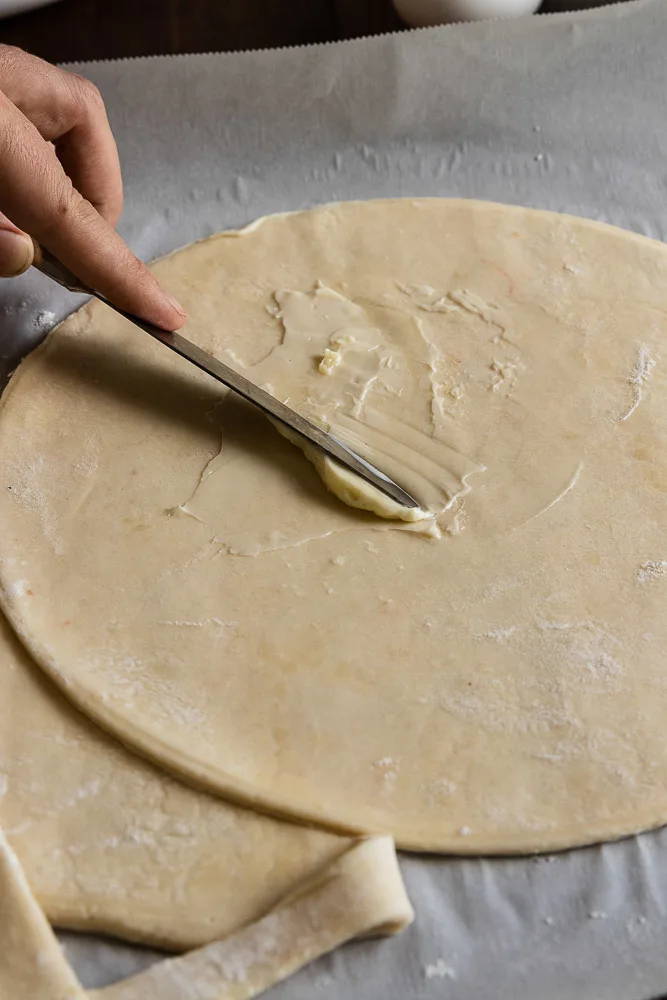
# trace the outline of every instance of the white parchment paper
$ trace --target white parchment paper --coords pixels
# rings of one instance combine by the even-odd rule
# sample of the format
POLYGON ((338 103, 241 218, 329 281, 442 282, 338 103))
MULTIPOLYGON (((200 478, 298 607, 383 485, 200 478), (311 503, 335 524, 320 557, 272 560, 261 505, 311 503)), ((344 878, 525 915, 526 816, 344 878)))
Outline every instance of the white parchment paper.
MULTIPOLYGON (((120 146, 128 200, 121 230, 144 259, 263 214, 338 199, 407 195, 464 196, 524 204, 601 219, 665 240, 667 232, 667 0, 643 0, 583 13, 451 27, 325 46, 267 52, 134 60, 78 66, 101 87, 120 146)), ((646 1000, 667 991, 667 836, 665 830, 605 846, 534 859, 458 860, 406 857, 402 866, 418 916, 416 924, 396 940, 349 945, 270 991, 271 1000, 436 1000, 646 1000)), ((29 275, 0 288, 0 349, 6 367, 78 303, 37 275, 29 275)), ((87 986, 104 985, 155 959, 142 951, 74 935, 63 935, 68 952, 87 986)))

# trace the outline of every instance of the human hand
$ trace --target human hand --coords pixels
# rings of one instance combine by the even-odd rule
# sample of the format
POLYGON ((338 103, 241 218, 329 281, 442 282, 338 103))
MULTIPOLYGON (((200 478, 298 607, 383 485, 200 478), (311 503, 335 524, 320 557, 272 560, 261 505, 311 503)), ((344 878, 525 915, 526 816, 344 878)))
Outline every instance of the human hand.
POLYGON ((117 150, 99 91, 90 81, 51 65, 16 48, 0 44, 0 277, 12 277, 29 268, 34 256, 31 235, 83 281, 118 306, 170 331, 182 327, 187 316, 178 303, 167 294, 114 230, 123 205, 122 183, 117 150))

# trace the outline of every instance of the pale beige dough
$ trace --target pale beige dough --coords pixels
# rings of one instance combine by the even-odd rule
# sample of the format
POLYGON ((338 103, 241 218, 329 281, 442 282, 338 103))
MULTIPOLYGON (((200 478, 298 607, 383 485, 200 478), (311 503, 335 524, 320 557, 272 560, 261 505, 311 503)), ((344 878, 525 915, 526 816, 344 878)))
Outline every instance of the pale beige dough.
POLYGON ((159 961, 145 972, 105 988, 84 993, 32 891, 19 860, 0 831, 0 1000, 141 1000, 250 1000, 317 958, 353 938, 395 934, 411 922, 414 915, 403 885, 391 837, 370 838, 351 845, 338 859, 277 904, 273 910, 229 936, 180 957, 159 961))
POLYGON ((265 817, 190 789, 128 751, 72 708, 29 659, 0 614, 0 822, 20 859, 33 891, 52 922, 58 926, 108 933, 149 944, 181 950, 206 944, 260 918, 303 881, 328 868, 351 844, 347 839, 265 817))
POLYGON ((0 617, 0 814, 22 863, 0 829, 0 1000, 83 1000, 84 994, 54 937, 40 903, 57 925, 112 933, 122 937, 180 950, 197 949, 181 957, 158 963, 147 972, 89 995, 107 1000, 156 997, 187 1000, 184 984, 218 1000, 248 1000, 319 956, 353 937, 397 933, 414 917, 404 889, 391 838, 376 838, 358 842, 272 819, 191 790, 130 753, 75 711, 39 673, 0 617))
POLYGON ((0 1000, 85 1000, 86 995, 66 960, 46 918, 32 894, 19 861, 0 829, 0 1000))
POLYGON ((242 233, 217 236, 155 264, 155 271, 191 312, 186 333, 358 447, 421 500, 432 522, 394 523, 344 506, 327 492, 311 466, 266 421, 98 304, 87 307, 64 324, 15 376, 0 411, 0 576, 3 605, 24 642, 71 699, 127 741, 189 779, 263 808, 355 831, 391 831, 404 847, 460 852, 541 850, 615 837, 667 820, 666 542, 667 400, 662 352, 667 328, 667 250, 662 245, 609 227, 553 214, 473 202, 403 201, 344 204, 266 220, 242 233))
POLYGON ((382 936, 396 933, 412 922, 414 915, 403 885, 392 840, 388 837, 378 837, 355 843, 329 868, 282 902, 262 919, 238 931, 234 936, 178 958, 164 961, 139 974, 113 986, 88 994, 96 1000, 188 1000, 194 996, 206 1000, 250 1000, 313 960, 354 938, 382 936))

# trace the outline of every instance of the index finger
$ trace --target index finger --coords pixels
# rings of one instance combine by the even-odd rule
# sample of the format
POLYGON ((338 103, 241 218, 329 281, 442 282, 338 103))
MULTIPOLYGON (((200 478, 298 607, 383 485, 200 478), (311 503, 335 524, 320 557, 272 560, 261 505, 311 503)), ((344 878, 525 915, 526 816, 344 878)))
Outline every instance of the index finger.
POLYGON ((18 225, 46 247, 81 280, 104 295, 116 305, 168 330, 180 329, 185 320, 185 313, 175 300, 160 288, 158 282, 96 210, 74 189, 51 148, 41 137, 35 128, 5 96, 0 92, 0 208, 18 225))

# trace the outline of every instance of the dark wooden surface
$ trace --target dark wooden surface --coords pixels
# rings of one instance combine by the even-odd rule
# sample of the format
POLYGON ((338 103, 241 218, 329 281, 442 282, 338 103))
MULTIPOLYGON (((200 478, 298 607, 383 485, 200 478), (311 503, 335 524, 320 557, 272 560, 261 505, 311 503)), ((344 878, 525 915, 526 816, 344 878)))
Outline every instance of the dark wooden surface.
MULTIPOLYGON (((390 0, 61 0, 50 6, 0 21, 0 41, 20 46, 53 62, 72 61, 174 53, 235 50, 300 44, 345 38, 393 30, 402 27, 390 0)), ((593 6, 605 0, 545 0, 543 10, 561 10, 573 6, 593 6)))
POLYGON ((334 11, 335 26, 337 30, 337 37, 345 38, 379 33, 404 27, 394 10, 390 0, 333 0, 332 6, 334 11))
POLYGON ((389 0, 62 0, 50 6, 0 21, 0 41, 21 46, 51 61, 68 61, 154 54, 230 50, 301 44, 389 30, 400 25, 389 0))

